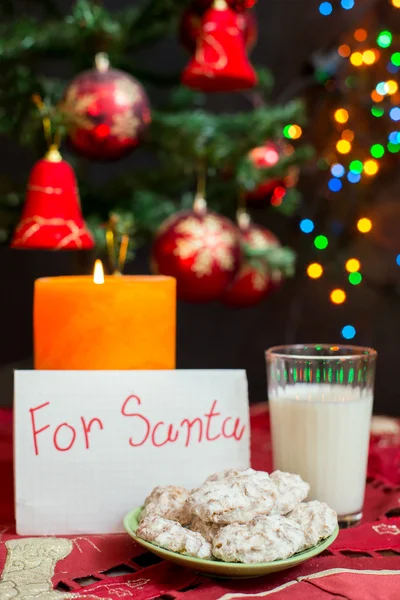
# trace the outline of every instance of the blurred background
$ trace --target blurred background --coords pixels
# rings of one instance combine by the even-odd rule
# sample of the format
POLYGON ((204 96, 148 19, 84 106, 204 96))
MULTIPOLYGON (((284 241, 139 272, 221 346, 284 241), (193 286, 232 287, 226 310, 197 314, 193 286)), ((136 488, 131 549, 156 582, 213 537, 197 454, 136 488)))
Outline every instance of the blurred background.
POLYGON ((92 273, 94 259, 100 256, 110 269, 109 231, 118 244, 130 237, 124 273, 160 272, 178 277, 178 295, 177 368, 243 368, 247 370, 251 403, 266 400, 264 351, 273 344, 317 342, 371 345, 379 351, 375 412, 398 415, 396 332, 400 327, 400 205, 398 201, 400 134, 400 0, 284 0, 231 0, 173 0, 74 2, 43 0, 20 2, 1 0, 0 70, 2 80, 0 99, 1 164, 0 169, 0 276, 1 286, 0 405, 12 404, 12 369, 32 367, 32 308, 34 279, 43 276, 92 273), (53 142, 76 171, 82 210, 96 244, 71 234, 61 249, 44 219, 60 217, 68 204, 80 218, 78 197, 58 197, 53 173, 30 171, 53 142), (123 113, 118 98, 104 107, 99 99, 112 88, 134 96, 134 112, 123 113), (186 251, 179 255, 179 232, 176 227, 179 218, 194 218, 197 226, 184 232, 186 251), (193 206, 196 193, 207 198, 209 212, 216 213, 216 220, 209 223, 203 207, 193 206), (52 214, 41 214, 43 198, 53 194, 52 214), (203 264, 200 277, 194 265, 203 264))

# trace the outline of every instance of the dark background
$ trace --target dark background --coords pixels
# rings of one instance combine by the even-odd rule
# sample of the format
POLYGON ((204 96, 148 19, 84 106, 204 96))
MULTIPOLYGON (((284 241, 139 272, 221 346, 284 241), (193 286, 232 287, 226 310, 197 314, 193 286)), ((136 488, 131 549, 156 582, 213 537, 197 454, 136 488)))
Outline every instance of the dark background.
MULTIPOLYGON (((399 414, 399 396, 396 386, 397 352, 397 333, 400 329, 400 301, 396 290, 400 283, 393 257, 398 243, 400 220, 396 208, 385 212, 384 208, 396 200, 398 186, 397 171, 387 179, 377 200, 377 232, 366 241, 362 238, 354 246, 354 255, 359 257, 373 287, 362 285, 352 290, 351 300, 338 308, 329 303, 329 292, 338 282, 328 276, 317 282, 309 280, 304 274, 304 266, 308 259, 305 237, 299 233, 298 222, 278 215, 266 223, 262 210, 254 214, 255 220, 271 228, 285 244, 289 244, 299 252, 299 264, 296 276, 262 303, 251 309, 229 309, 217 303, 201 305, 180 303, 178 307, 178 368, 245 368, 248 374, 251 402, 260 402, 266 399, 264 352, 269 346, 284 343, 323 342, 340 343, 340 329, 347 323, 355 324, 357 331, 356 344, 374 346, 379 352, 375 412, 399 414), (391 234, 388 238, 385 234, 389 225, 391 234)), ((256 10, 260 32, 258 44, 252 56, 253 63, 272 69, 276 83, 273 93, 277 99, 291 99, 307 82, 307 66, 315 53, 334 47, 343 32, 359 24, 365 13, 377 3, 364 1, 361 7, 348 11, 337 11, 329 19, 320 17, 317 0, 259 0, 256 10)), ((0 246, 1 334, 0 355, 0 404, 10 404, 12 400, 12 369, 18 367, 30 367, 32 363, 32 300, 33 280, 40 276, 91 272, 94 258, 88 253, 19 251, 0 246)), ((172 71, 183 67, 187 57, 176 40, 166 40, 137 57, 143 66, 172 71)), ((20 148, 10 139, 0 141, 2 171, 13 178, 25 179, 36 157, 30 151, 20 148)), ((91 165, 88 175, 100 185, 105 180, 138 165, 146 165, 146 159, 138 151, 129 158, 112 165, 91 165)), ((321 107, 321 96, 326 93, 315 85, 306 89, 310 112, 310 134, 318 147, 318 123, 327 118, 321 107), (322 111, 317 119, 316 108, 322 111)), ((243 109, 248 101, 243 96, 220 95, 210 98, 208 107, 217 110, 243 109)), ((306 168, 300 182, 306 205, 317 198, 318 179, 312 169, 306 168)), ((148 273, 148 247, 138 251, 135 261, 127 266, 126 273, 148 273)), ((65 74, 66 82, 72 74, 70 65, 43 64, 44 72, 65 74)), ((110 0, 104 5, 117 9, 129 4, 122 0, 110 0)), ((152 102, 157 103, 160 92, 149 90, 152 102)), ((66 12, 72 6, 70 2, 61 3, 66 12)))

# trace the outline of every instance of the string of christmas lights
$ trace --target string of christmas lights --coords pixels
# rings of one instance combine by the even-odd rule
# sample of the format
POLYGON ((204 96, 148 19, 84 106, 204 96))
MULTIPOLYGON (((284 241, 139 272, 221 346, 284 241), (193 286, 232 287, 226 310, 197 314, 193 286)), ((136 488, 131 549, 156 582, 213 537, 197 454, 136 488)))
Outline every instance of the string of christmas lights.
MULTIPOLYGON (((382 139, 367 148, 356 132, 358 115, 350 103, 346 106, 340 105, 332 112, 332 119, 339 136, 334 142, 334 150, 329 155, 328 165, 330 173, 327 185, 330 194, 345 193, 348 189, 347 185, 367 184, 369 180, 377 175, 382 167, 381 160, 386 157, 386 153, 395 154, 400 151, 400 130, 393 129, 393 124, 400 121, 400 99, 399 84, 396 76, 400 68, 400 52, 391 50, 394 39, 393 33, 387 29, 382 29, 372 41, 372 33, 363 28, 358 28, 353 33, 351 42, 339 45, 337 52, 343 61, 349 61, 344 66, 351 71, 344 83, 349 88, 353 87, 354 77, 364 74, 362 70, 374 68, 373 77, 382 73, 382 69, 388 71, 388 78, 375 83, 369 93, 370 113, 375 119, 387 118, 391 130, 386 139, 382 139)), ((325 235, 316 232, 316 225, 311 218, 303 218, 300 222, 300 230, 306 235, 314 234, 313 245, 315 250, 323 251, 329 247, 329 238, 325 235)), ((363 280, 361 261, 356 257, 350 256, 344 260, 343 271, 346 275, 348 283, 352 286, 359 286, 363 280)), ((322 2, 319 6, 319 13, 324 16, 329 16, 338 8, 349 10, 355 6, 354 0, 341 0, 341 2, 322 2)), ((341 305, 347 301, 351 290, 344 285, 330 291, 330 301, 335 305, 341 305)), ((321 260, 310 263, 305 269, 309 279, 317 280, 324 276, 324 267, 321 260)), ((354 224, 359 233, 365 235, 373 229, 373 221, 367 216, 361 214, 354 224)), ((346 340, 352 340, 357 336, 356 326, 346 323, 341 326, 341 336, 346 340)), ((396 9, 400 8, 400 0, 390 0, 390 4, 396 9)), ((400 253, 395 260, 400 267, 400 253)), ((386 129, 382 123, 382 132, 386 129)))

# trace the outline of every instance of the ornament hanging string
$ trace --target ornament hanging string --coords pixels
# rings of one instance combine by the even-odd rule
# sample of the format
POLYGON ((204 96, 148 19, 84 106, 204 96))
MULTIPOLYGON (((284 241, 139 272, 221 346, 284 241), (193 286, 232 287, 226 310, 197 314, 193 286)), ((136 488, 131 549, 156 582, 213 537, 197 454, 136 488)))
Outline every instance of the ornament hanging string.
POLYGON ((207 172, 205 160, 204 158, 200 157, 197 163, 197 187, 194 202, 193 208, 195 212, 201 213, 205 212, 207 207, 206 200, 206 180, 207 172))
POLYGON ((118 257, 116 261, 117 247, 117 237, 116 233, 117 219, 112 215, 107 223, 106 236, 107 251, 110 270, 114 276, 122 275, 126 262, 129 244, 129 235, 125 233, 121 236, 118 252, 118 257))
MULTIPOLYGON (((59 149, 61 144, 61 134, 60 129, 57 129, 53 135, 52 129, 51 122, 50 118, 46 114, 46 109, 45 104, 43 100, 37 93, 32 96, 32 101, 37 107, 42 119, 42 123, 44 135, 48 148, 50 152, 52 151, 55 156, 59 149)), ((61 155, 59 159, 61 161, 61 155)))

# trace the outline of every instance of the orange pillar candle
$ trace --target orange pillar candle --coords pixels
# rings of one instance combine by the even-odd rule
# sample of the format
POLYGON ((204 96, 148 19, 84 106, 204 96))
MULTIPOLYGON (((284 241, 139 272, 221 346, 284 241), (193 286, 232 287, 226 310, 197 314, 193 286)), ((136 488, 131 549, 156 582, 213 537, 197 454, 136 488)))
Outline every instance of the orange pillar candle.
POLYGON ((103 283, 96 284, 91 276, 61 276, 36 280, 34 292, 34 361, 36 369, 51 370, 82 370, 175 369, 176 332, 176 281, 173 277, 151 276, 106 276, 103 283))

